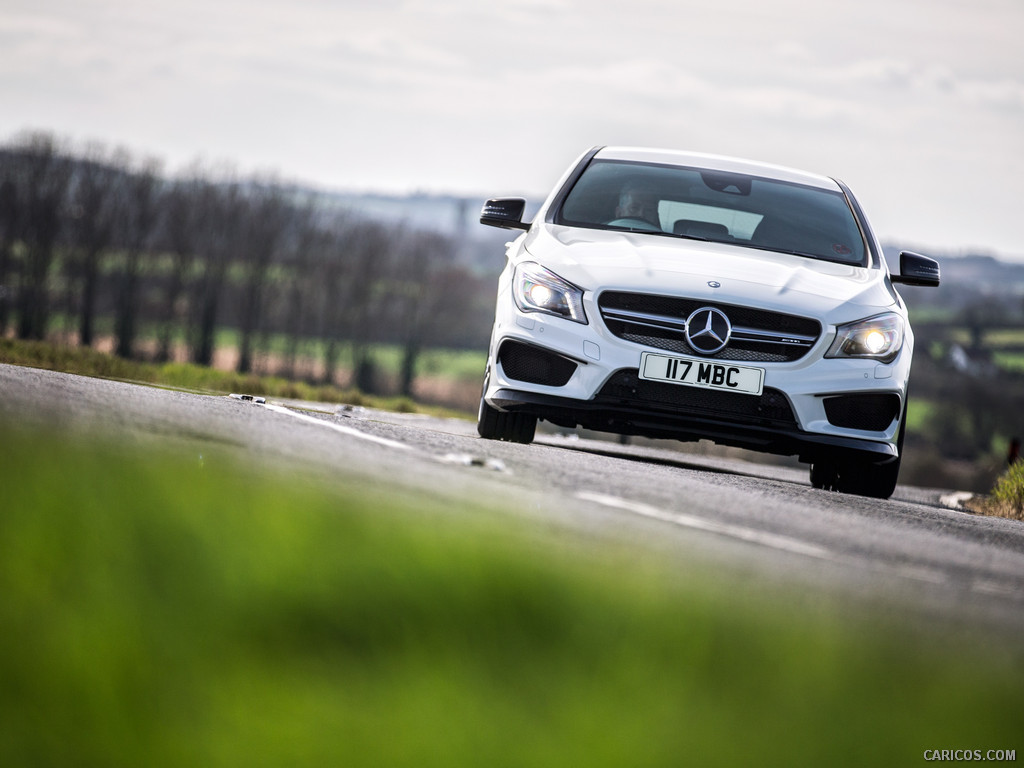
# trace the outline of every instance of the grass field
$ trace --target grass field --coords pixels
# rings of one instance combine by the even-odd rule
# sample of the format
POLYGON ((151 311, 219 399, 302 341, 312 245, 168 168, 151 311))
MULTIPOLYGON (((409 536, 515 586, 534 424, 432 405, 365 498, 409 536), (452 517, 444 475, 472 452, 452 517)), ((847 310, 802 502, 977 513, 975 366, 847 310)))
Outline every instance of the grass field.
POLYGON ((995 352, 993 355, 993 360, 998 367, 1004 370, 1019 373, 1024 373, 1024 352, 995 352))
POLYGON ((329 488, 235 466, 215 450, 146 456, 102 444, 75 444, 58 435, 30 435, 0 425, 0 545, 0 766, 679 766, 843 766, 918 764, 925 749, 1021 748, 1024 670, 1017 659, 876 618, 868 611, 761 588, 755 598, 738 579, 623 551, 528 532, 497 507, 479 504, 450 509, 443 500, 384 489, 341 473, 329 488))
MULTIPOLYGON (((983 344, 987 347, 997 349, 1008 347, 1024 348, 1024 328, 993 328, 985 331, 982 337, 983 344)), ((965 346, 970 346, 972 338, 969 328, 963 328, 950 328, 949 333, 950 340, 965 346)))
MULTIPOLYGON (((395 411, 420 411, 448 415, 460 415, 448 409, 425 406, 403 397, 377 397, 331 385, 318 385, 271 376, 238 373, 186 363, 149 363, 124 359, 89 348, 30 341, 0 338, 0 363, 30 366, 83 375, 146 383, 200 392, 243 393, 316 402, 344 403, 382 408, 395 411)), ((459 362, 468 371, 477 358, 474 354, 440 350, 424 353, 422 364, 429 368, 459 362)))
POLYGON ((914 433, 923 431, 927 423, 932 419, 937 407, 935 404, 922 398, 909 398, 907 405, 907 430, 914 433))
MULTIPOLYGON (((1024 328, 997 328, 988 330, 983 334, 982 341, 984 347, 992 353, 992 359, 996 366, 1002 370, 1013 373, 1019 373, 1024 372, 1024 328)), ((972 337, 968 328, 950 328, 947 333, 948 341, 966 348, 972 345, 972 337)), ((946 344, 939 344, 940 354, 945 354, 946 344)))

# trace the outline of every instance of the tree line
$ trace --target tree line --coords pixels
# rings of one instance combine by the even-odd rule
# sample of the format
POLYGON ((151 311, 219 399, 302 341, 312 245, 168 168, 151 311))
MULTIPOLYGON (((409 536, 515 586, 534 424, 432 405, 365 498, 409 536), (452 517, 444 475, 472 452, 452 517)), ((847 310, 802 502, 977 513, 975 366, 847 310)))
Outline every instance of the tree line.
POLYGON ((184 347, 191 362, 212 365, 219 330, 232 329, 236 338, 238 372, 253 372, 258 352, 276 338, 282 374, 294 377, 302 351, 316 350, 322 381, 334 382, 340 371, 343 350, 349 354, 354 383, 366 392, 378 389, 373 348, 380 343, 397 344, 403 349, 399 389, 409 395, 419 352, 432 346, 485 347, 488 329, 487 309, 479 300, 487 294, 478 277, 455 261, 456 243, 440 232, 386 224, 325 203, 323 197, 260 176, 242 178, 232 171, 194 167, 172 178, 164 175, 160 161, 95 144, 71 150, 49 133, 22 134, 0 147, 0 336, 12 332, 22 339, 46 339, 56 319, 84 346, 96 345, 101 324, 113 337, 115 354, 133 359, 144 354, 158 361, 171 360, 175 348, 184 347))

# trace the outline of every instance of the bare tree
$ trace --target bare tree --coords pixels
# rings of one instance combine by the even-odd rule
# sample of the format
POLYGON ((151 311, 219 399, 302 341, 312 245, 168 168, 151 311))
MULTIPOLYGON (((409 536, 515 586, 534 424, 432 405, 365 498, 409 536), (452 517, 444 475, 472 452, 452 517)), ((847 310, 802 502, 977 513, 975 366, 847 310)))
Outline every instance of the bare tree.
POLYGON ((12 303, 13 289, 9 281, 13 278, 14 257, 13 252, 14 244, 19 235, 20 209, 17 198, 17 188, 14 176, 14 162, 10 152, 0 150, 0 337, 6 332, 12 303))
POLYGON ((353 280, 349 279, 351 265, 346 258, 346 242, 353 225, 343 220, 336 220, 331 228, 322 230, 322 239, 313 253, 314 257, 313 268, 319 277, 318 294, 320 311, 319 334, 324 342, 324 382, 334 383, 337 372, 342 340, 347 330, 345 321, 351 292, 356 289, 353 280))
POLYGON ((357 222, 346 229, 343 246, 346 271, 345 284, 333 300, 340 301, 341 325, 350 343, 354 383, 363 392, 376 393, 380 385, 372 343, 380 339, 380 321, 386 308, 386 278, 389 267, 389 257, 391 253, 391 238, 386 228, 378 222, 368 220, 357 222))
POLYGON ((198 231, 202 233, 199 243, 198 253, 201 263, 201 272, 196 285, 195 323, 191 345, 193 362, 203 365, 211 365, 213 361, 216 329, 221 300, 228 268, 235 252, 245 206, 238 181, 231 179, 220 184, 212 183, 204 186, 200 208, 202 215, 198 231))
POLYGON ((186 308, 181 306, 185 298, 189 277, 194 267, 201 233, 202 212, 201 207, 206 194, 207 183, 196 168, 185 178, 170 185, 161 197, 161 241, 170 253, 171 265, 164 289, 161 304, 159 322, 157 360, 164 361, 170 360, 174 329, 182 324, 187 316, 186 308))
POLYGON ((158 178, 159 165, 155 160, 150 160, 143 163, 139 170, 125 177, 122 234, 125 253, 117 289, 115 315, 116 355, 127 358, 133 357, 138 328, 140 282, 143 256, 153 237, 157 218, 158 178))
POLYGON ((463 305, 458 301, 457 293, 462 275, 453 265, 454 245, 450 238, 435 232, 408 232, 396 248, 396 259, 390 284, 391 304, 395 311, 396 326, 393 332, 401 342, 403 350, 399 384, 402 395, 411 396, 417 360, 425 345, 436 335, 444 319, 454 310, 461 310, 463 305))
POLYGON ((124 152, 107 153, 100 145, 87 145, 77 158, 58 150, 57 142, 48 134, 29 134, 0 150, 0 332, 14 310, 20 335, 39 339, 45 334, 51 301, 64 301, 75 315, 81 344, 95 342, 97 317, 112 313, 119 356, 132 356, 145 323, 157 325, 159 359, 169 359, 175 334, 184 323, 191 359, 206 366, 213 363, 216 332, 226 324, 239 330, 239 371, 252 370, 256 352, 272 333, 285 333, 285 370, 294 376, 301 344, 322 342, 325 379, 334 381, 347 344, 356 385, 371 393, 380 387, 374 346, 382 342, 402 344, 401 391, 411 393, 420 351, 441 341, 476 340, 477 281, 456 263, 453 242, 442 235, 386 225, 342 211, 327 211, 268 180, 240 180, 234 173, 209 174, 196 166, 184 179, 165 181, 155 160, 138 165, 124 152), (52 275, 55 264, 65 267, 60 282, 52 275))
POLYGON ((241 300, 239 328, 240 334, 238 369, 239 373, 249 373, 252 369, 253 339, 261 321, 270 268, 286 226, 290 211, 279 187, 271 184, 261 184, 252 191, 248 199, 247 213, 243 221, 242 264, 244 275, 241 300))
POLYGON ((72 166, 70 158, 60 151, 53 136, 42 133, 34 133, 25 137, 16 151, 20 157, 16 164, 14 179, 17 200, 21 210, 21 233, 25 246, 25 257, 16 304, 18 315, 18 334, 20 338, 41 339, 45 337, 49 316, 48 278, 54 257, 54 247, 60 232, 72 166))
POLYGON ((308 201, 294 209, 294 220, 288 237, 282 247, 282 262, 286 275, 286 281, 279 293, 284 303, 283 313, 283 326, 286 337, 286 344, 282 374, 289 379, 298 376, 297 365, 299 349, 304 338, 313 335, 311 323, 314 313, 314 304, 317 299, 317 288, 323 278, 316 266, 324 262, 323 255, 330 251, 331 235, 327 230, 317 224, 318 213, 314 201, 308 201))
POLYGON ((75 165, 70 194, 72 251, 76 252, 73 280, 78 289, 78 313, 79 343, 88 347, 94 342, 97 293, 99 288, 101 255, 111 246, 118 209, 119 170, 109 163, 100 145, 91 145, 86 149, 85 154, 75 165))

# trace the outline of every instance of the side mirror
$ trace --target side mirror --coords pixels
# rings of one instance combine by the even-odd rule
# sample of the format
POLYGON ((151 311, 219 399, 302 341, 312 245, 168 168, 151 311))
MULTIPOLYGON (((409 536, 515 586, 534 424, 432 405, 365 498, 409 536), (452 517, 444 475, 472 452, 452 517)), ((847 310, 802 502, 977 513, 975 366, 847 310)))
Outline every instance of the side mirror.
POLYGON ((480 220, 482 224, 508 229, 518 229, 527 230, 532 225, 528 222, 523 223, 522 218, 525 211, 526 201, 521 198, 506 198, 502 199, 490 199, 484 205, 481 211, 480 220))
POLYGON ((936 261, 922 255, 910 252, 900 252, 900 274, 890 276, 892 282, 906 285, 935 287, 940 284, 940 267, 936 261))

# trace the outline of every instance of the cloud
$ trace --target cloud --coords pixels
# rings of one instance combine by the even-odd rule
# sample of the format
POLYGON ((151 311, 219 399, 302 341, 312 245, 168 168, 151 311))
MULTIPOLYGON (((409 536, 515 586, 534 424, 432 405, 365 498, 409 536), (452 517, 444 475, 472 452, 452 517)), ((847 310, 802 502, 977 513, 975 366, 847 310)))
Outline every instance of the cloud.
MULTIPOLYGON (((1002 187, 985 191, 1024 207, 1020 192, 1005 185, 1006 171, 1024 174, 1024 81, 1017 38, 1024 25, 1024 4, 1017 0, 875 0, 807 6, 805 0, 734 0, 729 3, 641 0, 618 4, 563 0, 373 0, 238 0, 125 3, 120 0, 6 0, 0 23, 0 88, 8 108, 0 112, 0 135, 33 125, 72 135, 119 141, 181 161, 199 154, 221 155, 332 185, 479 189, 544 187, 587 145, 609 142, 647 143, 754 157, 866 180, 865 187, 900 220, 897 196, 912 185, 921 211, 949 210, 951 203, 936 190, 972 189, 972 168, 1002 187)), ((975 200, 962 199, 955 217, 964 226, 987 217, 975 200)), ((1003 223, 1002 240, 1016 242, 1016 233, 1003 223)))

